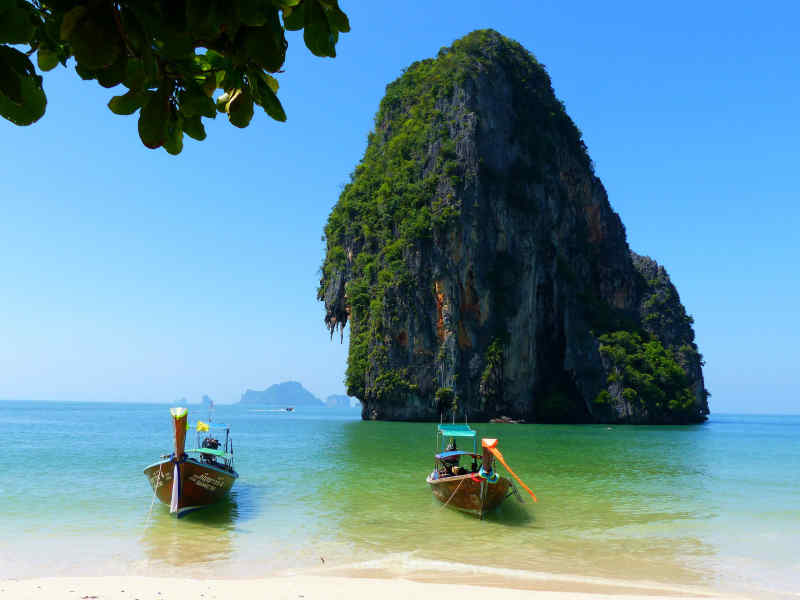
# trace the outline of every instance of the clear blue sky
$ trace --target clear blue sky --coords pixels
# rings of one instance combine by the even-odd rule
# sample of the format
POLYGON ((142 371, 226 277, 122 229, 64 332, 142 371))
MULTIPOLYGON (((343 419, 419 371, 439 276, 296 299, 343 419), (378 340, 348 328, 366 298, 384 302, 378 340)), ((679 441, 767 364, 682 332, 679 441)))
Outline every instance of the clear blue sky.
POLYGON ((280 93, 290 121, 280 125, 259 112, 249 128, 239 131, 220 118, 207 126, 209 138, 201 144, 187 138, 180 157, 143 148, 136 134, 136 118, 111 115, 104 105, 113 93, 62 68, 46 74, 47 115, 31 128, 17 128, 0 119, 0 398, 169 402, 183 395, 195 401, 205 392, 222 402, 236 401, 243 390, 295 378, 319 396, 342 392, 347 346, 330 342, 315 295, 323 251, 321 230, 342 186, 361 157, 383 89, 412 61, 428 57, 473 29, 491 27, 522 43, 548 67, 556 92, 581 130, 612 204, 625 223, 631 248, 665 264, 695 322, 713 412, 799 412, 796 355, 800 326, 798 141, 800 137, 800 8, 793 2, 676 2, 665 6, 636 2, 387 2, 340 0, 354 30, 341 38, 336 60, 314 58, 293 33, 280 93))

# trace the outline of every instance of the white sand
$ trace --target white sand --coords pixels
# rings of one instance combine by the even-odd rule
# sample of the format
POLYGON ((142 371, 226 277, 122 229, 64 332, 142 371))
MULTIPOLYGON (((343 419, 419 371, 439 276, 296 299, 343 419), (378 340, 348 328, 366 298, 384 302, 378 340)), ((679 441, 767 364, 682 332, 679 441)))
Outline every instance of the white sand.
POLYGON ((501 582, 493 582, 491 586, 439 583, 392 579, 322 576, 303 574, 288 576, 276 576, 257 579, 194 579, 127 576, 89 577, 68 577, 0 580, 0 600, 34 600, 53 599, 76 600, 331 600, 513 600, 521 598, 547 600, 582 600, 603 598, 621 600, 656 600, 724 597, 711 593, 659 587, 595 585, 583 583, 578 587, 563 581, 543 581, 526 589, 503 587, 501 582))

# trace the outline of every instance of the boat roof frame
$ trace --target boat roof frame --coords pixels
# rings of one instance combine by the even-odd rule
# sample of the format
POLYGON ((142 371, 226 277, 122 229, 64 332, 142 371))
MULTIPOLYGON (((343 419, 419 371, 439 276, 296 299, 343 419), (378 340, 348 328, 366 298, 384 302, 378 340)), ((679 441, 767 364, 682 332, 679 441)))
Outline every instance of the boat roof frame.
POLYGON ((446 452, 445 439, 450 438, 470 438, 473 442, 473 453, 477 452, 477 432, 471 428, 466 423, 462 424, 451 423, 453 424, 440 423, 437 427, 437 441, 440 435, 441 437, 441 443, 436 445, 441 447, 441 452, 446 452))
POLYGON ((443 436, 452 437, 466 437, 475 438, 478 433, 466 424, 439 424, 436 431, 443 436))

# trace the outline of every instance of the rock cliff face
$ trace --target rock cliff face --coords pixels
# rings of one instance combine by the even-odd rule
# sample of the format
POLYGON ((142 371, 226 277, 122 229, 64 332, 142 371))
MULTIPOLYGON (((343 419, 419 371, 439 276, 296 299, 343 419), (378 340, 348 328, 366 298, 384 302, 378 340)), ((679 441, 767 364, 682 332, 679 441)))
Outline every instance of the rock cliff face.
POLYGON ((541 422, 617 422, 650 423, 699 422, 709 414, 699 355, 689 318, 665 271, 651 259, 630 253, 621 219, 611 208, 602 184, 595 174, 579 132, 554 94, 546 71, 523 47, 493 31, 476 31, 439 52, 438 58, 412 64, 398 80, 387 86, 365 154, 331 214, 325 230, 327 249, 318 296, 325 303, 325 321, 331 331, 351 325, 346 381, 348 394, 362 401, 364 419, 435 420, 455 409, 478 421, 501 415, 541 422))

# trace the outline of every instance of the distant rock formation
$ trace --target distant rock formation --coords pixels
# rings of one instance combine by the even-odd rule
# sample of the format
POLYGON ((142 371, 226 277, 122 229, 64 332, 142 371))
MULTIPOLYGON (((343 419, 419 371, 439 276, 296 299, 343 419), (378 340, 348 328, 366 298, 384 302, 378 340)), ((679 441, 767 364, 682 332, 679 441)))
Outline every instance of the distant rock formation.
POLYGON ((326 307, 325 321, 331 332, 350 324, 346 393, 363 401, 363 419, 435 420, 453 411, 477 421, 500 417, 531 422, 687 423, 704 421, 709 412, 700 356, 689 317, 664 269, 651 259, 631 253, 625 229, 593 167, 579 131, 554 93, 546 70, 524 47, 492 30, 473 32, 432 58, 411 64, 399 79, 387 86, 364 156, 331 213, 325 229, 327 248, 318 295, 326 307))
POLYGON ((329 395, 325 401, 325 405, 329 408, 354 408, 357 404, 360 408, 360 404, 357 400, 346 395, 329 395))
POLYGON ((262 391, 247 389, 242 395, 239 403, 243 404, 288 407, 300 407, 304 406, 311 407, 319 407, 324 406, 323 402, 302 386, 299 382, 293 381, 289 381, 278 384, 275 384, 262 391))

